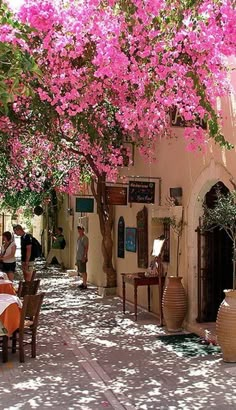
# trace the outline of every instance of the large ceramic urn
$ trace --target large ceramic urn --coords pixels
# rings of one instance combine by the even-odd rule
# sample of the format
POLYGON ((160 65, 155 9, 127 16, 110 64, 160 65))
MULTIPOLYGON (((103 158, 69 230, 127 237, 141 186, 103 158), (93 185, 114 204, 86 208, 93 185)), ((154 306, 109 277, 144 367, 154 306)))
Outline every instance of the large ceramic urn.
POLYGON ((182 277, 178 277, 170 276, 168 279, 167 285, 164 290, 162 302, 164 320, 168 330, 171 332, 177 332, 181 330, 184 319, 187 312, 187 299, 186 294, 184 288, 182 284, 182 277))
POLYGON ((223 360, 226 362, 236 362, 236 290, 224 290, 225 298, 221 304, 219 308, 217 316, 216 327, 217 341, 221 348, 223 356, 223 360))

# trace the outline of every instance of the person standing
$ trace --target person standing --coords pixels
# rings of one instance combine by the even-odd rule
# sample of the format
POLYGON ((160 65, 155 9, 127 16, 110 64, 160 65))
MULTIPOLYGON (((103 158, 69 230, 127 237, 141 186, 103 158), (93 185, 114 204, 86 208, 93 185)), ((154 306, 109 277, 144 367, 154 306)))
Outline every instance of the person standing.
POLYGON ((55 257, 63 270, 65 267, 63 259, 63 248, 64 250, 66 244, 65 239, 63 233, 63 229, 62 227, 58 227, 55 234, 54 234, 50 232, 50 233, 52 237, 52 246, 47 257, 45 267, 46 269, 54 257, 55 257))
POLYGON ((88 251, 89 241, 87 236, 85 235, 83 226, 77 226, 78 234, 77 244, 76 255, 76 262, 78 270, 78 273, 82 275, 83 282, 79 285, 79 289, 83 290, 87 289, 87 271, 86 266, 88 259, 88 251))
POLYGON ((29 234, 24 231, 21 225, 17 224, 17 225, 13 227, 13 230, 16 235, 21 237, 21 255, 22 269, 25 281, 30 281, 31 279, 34 267, 34 262, 35 258, 33 253, 32 250, 32 244, 33 240, 32 235, 29 234))
POLYGON ((0 260, 2 263, 2 271, 7 274, 9 280, 13 281, 14 279, 14 275, 16 267, 16 260, 15 256, 16 250, 16 245, 12 237, 12 233, 8 231, 4 231, 2 237, 3 235, 3 243, 1 251, 0 260))

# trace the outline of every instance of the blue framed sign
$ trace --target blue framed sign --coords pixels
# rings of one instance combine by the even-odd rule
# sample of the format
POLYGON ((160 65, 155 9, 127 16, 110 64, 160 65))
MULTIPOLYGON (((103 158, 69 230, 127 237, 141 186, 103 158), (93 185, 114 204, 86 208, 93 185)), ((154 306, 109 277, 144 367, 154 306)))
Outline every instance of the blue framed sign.
POLYGON ((137 232, 136 228, 131 228, 127 227, 126 230, 126 236, 125 241, 126 247, 126 251, 135 252, 136 252, 136 230, 137 232))
POLYGON ((80 197, 76 198, 76 212, 87 213, 93 213, 94 211, 94 198, 89 198, 80 197))

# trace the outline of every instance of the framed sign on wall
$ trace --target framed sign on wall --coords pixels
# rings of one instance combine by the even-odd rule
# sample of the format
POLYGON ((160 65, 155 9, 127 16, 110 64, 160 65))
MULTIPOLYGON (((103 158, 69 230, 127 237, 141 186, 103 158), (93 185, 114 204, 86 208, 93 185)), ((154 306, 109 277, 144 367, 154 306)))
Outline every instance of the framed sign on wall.
POLYGON ((127 205, 127 187, 119 186, 107 186, 106 189, 106 203, 112 205, 127 205))
POLYGON ((93 213, 94 211, 94 198, 84 197, 80 197, 76 198, 76 212, 87 213, 93 213))
POLYGON ((136 228, 133 228, 127 227, 126 230, 125 245, 126 243, 126 251, 135 252, 136 252, 136 228))
POLYGON ((171 121, 171 125, 174 127, 190 127, 194 124, 195 124, 206 130, 207 128, 207 122, 203 119, 202 119, 198 116, 195 115, 195 117, 193 120, 189 121, 184 119, 177 108, 176 106, 175 108, 171 109, 170 114, 171 121))
POLYGON ((129 184, 129 194, 128 201, 131 203, 154 203, 155 201, 155 182, 135 181, 130 181, 129 184))

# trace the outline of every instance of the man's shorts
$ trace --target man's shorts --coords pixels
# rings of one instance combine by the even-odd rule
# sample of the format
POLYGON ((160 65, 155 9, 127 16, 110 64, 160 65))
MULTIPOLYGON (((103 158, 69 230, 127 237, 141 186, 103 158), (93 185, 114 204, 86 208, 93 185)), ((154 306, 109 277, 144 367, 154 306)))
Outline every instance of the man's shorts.
POLYGON ((3 262, 3 272, 7 273, 8 272, 15 272, 16 266, 16 262, 8 263, 3 262))
POLYGON ((86 273, 86 262, 84 262, 80 260, 77 261, 78 272, 81 273, 81 274, 86 273))

